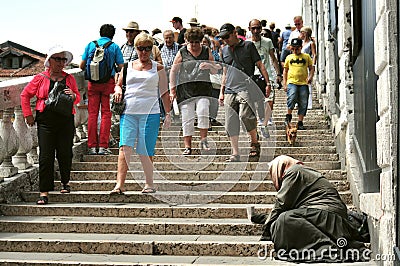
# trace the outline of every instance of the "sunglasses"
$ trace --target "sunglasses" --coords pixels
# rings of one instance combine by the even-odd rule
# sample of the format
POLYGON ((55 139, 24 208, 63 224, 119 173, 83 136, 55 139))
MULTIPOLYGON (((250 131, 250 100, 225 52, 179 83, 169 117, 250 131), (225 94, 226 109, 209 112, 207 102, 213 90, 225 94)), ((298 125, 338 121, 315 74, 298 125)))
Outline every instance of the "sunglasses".
POLYGON ((59 63, 61 62, 65 63, 68 59, 67 58, 57 57, 49 57, 59 63))
POLYGON ((152 50, 152 46, 137 46, 136 48, 140 51, 144 51, 148 52, 152 50))
POLYGON ((301 25, 301 23, 294 23, 295 26, 301 25))
POLYGON ((257 27, 251 27, 251 30, 259 30, 263 29, 259 26, 257 27))
POLYGON ((135 32, 139 33, 141 31, 137 30, 124 30, 128 33, 135 33, 135 32))

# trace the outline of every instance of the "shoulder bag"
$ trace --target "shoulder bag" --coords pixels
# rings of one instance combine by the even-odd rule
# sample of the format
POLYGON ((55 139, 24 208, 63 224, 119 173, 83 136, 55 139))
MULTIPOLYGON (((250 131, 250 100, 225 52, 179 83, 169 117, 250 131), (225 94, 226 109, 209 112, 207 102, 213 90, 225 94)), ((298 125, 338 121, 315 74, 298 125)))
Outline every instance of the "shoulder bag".
MULTIPOLYGON (((74 102, 73 98, 69 95, 64 92, 64 90, 69 88, 66 84, 66 78, 69 74, 66 75, 63 80, 55 82, 54 86, 50 91, 48 95, 48 97, 45 101, 45 105, 46 105, 45 109, 48 110, 55 112, 62 115, 67 116, 72 115, 73 102, 74 102)), ((45 77, 51 81, 50 77, 48 77, 42 73, 40 74, 45 77)))
POLYGON ((126 89, 126 79, 128 63, 124 63, 123 72, 122 92, 121 102, 115 102, 114 97, 113 97, 111 105, 111 112, 115 115, 120 115, 124 112, 126 105, 124 98, 125 93, 126 89))

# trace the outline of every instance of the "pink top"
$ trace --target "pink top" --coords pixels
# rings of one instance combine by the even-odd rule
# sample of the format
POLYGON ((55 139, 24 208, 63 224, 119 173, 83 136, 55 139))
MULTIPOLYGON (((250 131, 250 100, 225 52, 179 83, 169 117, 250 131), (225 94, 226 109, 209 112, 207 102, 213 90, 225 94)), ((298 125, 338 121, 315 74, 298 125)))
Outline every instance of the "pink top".
MULTIPOLYGON (((35 109, 39 111, 39 112, 43 112, 45 105, 45 101, 48 97, 49 90, 50 84, 50 80, 38 73, 28 84, 21 93, 20 97, 22 110, 25 117, 32 115, 32 111, 30 105, 30 99, 36 96, 37 100, 35 109)), ((77 86, 76 81, 73 75, 68 75, 66 79, 66 85, 75 93, 76 97, 74 103, 75 104, 80 103, 80 95, 77 86)), ((50 77, 49 69, 41 73, 49 77, 50 77)), ((72 109, 72 114, 75 114, 75 108, 72 109)), ((68 74, 65 72, 62 73, 64 77, 68 74)))

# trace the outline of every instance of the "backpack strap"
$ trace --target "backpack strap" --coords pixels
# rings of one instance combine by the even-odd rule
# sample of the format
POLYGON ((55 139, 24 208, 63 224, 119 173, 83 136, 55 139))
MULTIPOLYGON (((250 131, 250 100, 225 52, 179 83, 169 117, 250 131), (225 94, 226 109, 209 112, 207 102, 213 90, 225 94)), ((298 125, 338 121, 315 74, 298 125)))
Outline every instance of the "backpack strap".
POLYGON ((123 81, 122 85, 125 86, 126 86, 126 78, 127 72, 128 62, 126 62, 125 64, 124 62, 123 73, 123 81))
POLYGON ((93 42, 95 45, 97 49, 99 46, 97 40, 94 40, 93 42))
POLYGON ((108 48, 108 47, 114 42, 110 41, 105 44, 103 46, 104 49, 108 48))
POLYGON ((124 62, 123 73, 122 89, 122 96, 123 98, 126 90, 126 78, 127 72, 128 62, 126 62, 125 64, 124 62))

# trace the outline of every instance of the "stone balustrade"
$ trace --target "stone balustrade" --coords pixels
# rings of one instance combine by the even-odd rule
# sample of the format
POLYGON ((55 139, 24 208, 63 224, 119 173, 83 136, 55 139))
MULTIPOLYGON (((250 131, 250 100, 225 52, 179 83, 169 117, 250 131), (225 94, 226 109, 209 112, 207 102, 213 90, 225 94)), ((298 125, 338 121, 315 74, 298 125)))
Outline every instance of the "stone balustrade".
MULTIPOLYGON (((20 103, 20 94, 26 85, 27 85, 34 76, 29 76, 0 82, 0 183, 6 178, 14 176, 20 171, 30 168, 33 165, 38 163, 38 147, 37 130, 36 125, 32 127, 27 126, 24 119, 20 103)), ((76 107, 75 123, 76 131, 74 141, 78 142, 82 139, 86 138, 86 133, 84 129, 88 116, 87 107, 83 100, 82 95, 86 93, 87 89, 87 84, 83 72, 76 68, 65 71, 75 77, 81 96, 81 101, 76 107)), ((34 97, 31 102, 32 109, 35 109, 36 100, 34 97)))

